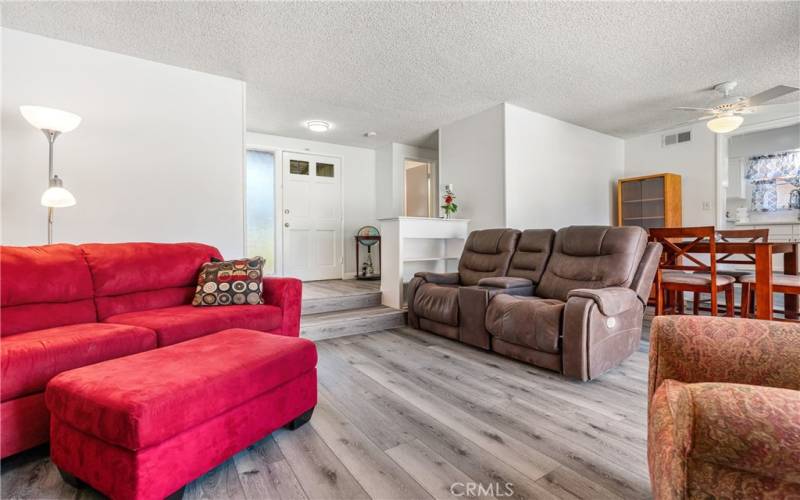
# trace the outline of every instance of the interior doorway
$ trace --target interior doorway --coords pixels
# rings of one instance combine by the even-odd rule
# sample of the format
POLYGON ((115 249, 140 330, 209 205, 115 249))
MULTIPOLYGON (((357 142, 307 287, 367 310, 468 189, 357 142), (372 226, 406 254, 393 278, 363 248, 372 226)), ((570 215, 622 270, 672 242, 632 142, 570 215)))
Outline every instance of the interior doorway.
POLYGON ((288 152, 283 152, 283 251, 284 275, 295 277, 305 281, 337 279, 342 278, 342 229, 341 166, 339 158, 288 152))
POLYGON ((433 186, 433 163, 429 161, 409 159, 404 159, 404 215, 411 217, 432 217, 435 212, 435 205, 436 201, 433 186))

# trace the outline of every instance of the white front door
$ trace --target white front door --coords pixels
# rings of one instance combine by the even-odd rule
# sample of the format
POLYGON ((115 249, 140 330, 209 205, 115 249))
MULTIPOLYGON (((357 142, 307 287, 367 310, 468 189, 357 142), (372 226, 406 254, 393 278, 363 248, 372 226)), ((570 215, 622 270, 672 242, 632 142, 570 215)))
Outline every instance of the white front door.
POLYGON ((284 211, 283 244, 284 274, 306 281, 330 279, 340 279, 342 275, 341 258, 342 239, 341 228, 341 176, 340 161, 335 158, 305 154, 284 152, 283 157, 283 199, 284 211))

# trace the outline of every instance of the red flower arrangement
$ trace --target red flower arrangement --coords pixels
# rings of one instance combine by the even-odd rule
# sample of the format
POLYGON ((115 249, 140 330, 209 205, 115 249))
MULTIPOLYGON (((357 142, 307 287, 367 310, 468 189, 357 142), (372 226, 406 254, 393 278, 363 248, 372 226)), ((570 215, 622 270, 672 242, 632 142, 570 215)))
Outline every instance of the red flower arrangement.
POLYGON ((453 214, 457 213, 458 205, 454 201, 456 197, 452 191, 450 185, 445 186, 445 193, 443 197, 444 204, 440 207, 445 211, 445 218, 449 218, 453 214))

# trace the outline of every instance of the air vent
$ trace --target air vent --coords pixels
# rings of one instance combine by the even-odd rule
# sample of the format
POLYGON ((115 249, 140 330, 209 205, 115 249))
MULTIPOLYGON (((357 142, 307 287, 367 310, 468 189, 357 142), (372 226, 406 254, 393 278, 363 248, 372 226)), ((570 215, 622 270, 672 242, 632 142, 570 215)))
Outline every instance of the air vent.
POLYGON ((670 146, 681 143, 690 142, 691 140, 691 131, 686 131, 662 136, 662 146, 670 146))

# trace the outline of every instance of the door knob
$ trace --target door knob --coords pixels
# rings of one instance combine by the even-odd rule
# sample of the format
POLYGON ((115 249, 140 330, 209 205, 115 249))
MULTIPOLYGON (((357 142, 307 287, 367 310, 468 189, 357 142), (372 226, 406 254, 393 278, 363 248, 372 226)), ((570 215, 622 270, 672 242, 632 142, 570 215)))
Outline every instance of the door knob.
POLYGON ((290 228, 290 225, 287 221, 285 224, 284 222, 284 226, 288 228, 289 226, 290 228))
POLYGON ((285 209, 284 212, 285 214, 289 214, 290 212, 290 210, 289 209, 285 209))

